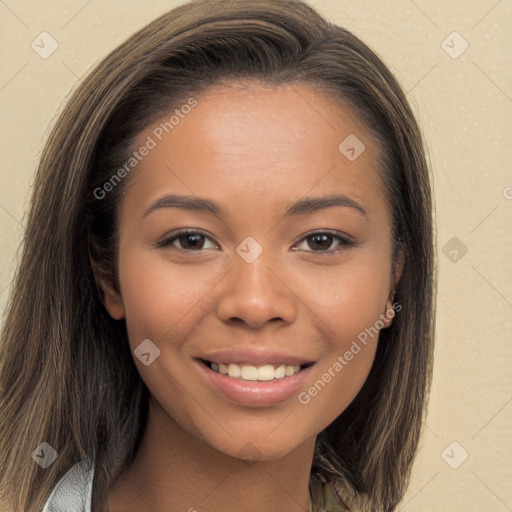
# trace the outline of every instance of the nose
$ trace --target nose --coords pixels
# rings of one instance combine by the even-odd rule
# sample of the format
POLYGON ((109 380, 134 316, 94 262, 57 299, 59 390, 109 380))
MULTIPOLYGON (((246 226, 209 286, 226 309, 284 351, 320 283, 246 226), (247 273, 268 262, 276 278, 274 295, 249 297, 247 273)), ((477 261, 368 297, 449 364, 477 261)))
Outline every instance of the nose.
POLYGON ((217 315, 224 323, 243 323, 253 329, 259 328, 270 322, 280 321, 284 324, 290 324, 294 322, 297 312, 297 298, 285 279, 269 266, 267 260, 262 255, 256 261, 249 263, 238 257, 234 263, 235 267, 231 270, 223 281, 220 290, 220 297, 217 304, 217 315))

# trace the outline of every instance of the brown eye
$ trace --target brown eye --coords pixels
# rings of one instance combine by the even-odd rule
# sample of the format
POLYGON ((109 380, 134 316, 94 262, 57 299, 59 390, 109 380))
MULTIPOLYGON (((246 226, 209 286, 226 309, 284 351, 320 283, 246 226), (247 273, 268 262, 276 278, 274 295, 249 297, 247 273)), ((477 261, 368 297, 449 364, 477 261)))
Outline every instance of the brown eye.
POLYGON ((326 250, 330 248, 332 244, 334 236, 323 234, 318 234, 308 237, 308 245, 311 249, 316 250, 326 250))
POLYGON ((164 247, 175 248, 187 252, 202 252, 203 249, 209 249, 218 247, 213 243, 211 247, 205 246, 210 238, 198 231, 184 231, 172 234, 161 241, 157 244, 157 247, 164 247))
POLYGON ((175 240, 179 240, 181 247, 182 248, 187 250, 192 249, 201 249, 204 244, 204 237, 199 234, 185 234, 180 236, 175 240))
POLYGON ((318 233, 311 234, 303 238, 301 244, 305 243, 307 247, 298 250, 303 250, 316 253, 331 253, 336 252, 344 248, 352 247, 356 245, 355 242, 346 238, 326 232, 320 232, 318 233), (334 242, 334 250, 332 247, 334 242))

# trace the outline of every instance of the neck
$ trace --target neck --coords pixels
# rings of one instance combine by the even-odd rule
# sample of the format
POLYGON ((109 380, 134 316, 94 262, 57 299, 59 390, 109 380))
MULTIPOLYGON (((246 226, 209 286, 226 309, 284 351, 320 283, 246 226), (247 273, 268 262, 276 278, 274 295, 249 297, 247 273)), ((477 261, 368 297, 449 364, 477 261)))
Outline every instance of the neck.
POLYGON ((144 437, 132 465, 121 473, 109 492, 108 505, 109 512, 127 512, 145 510, 156 512, 196 512, 201 509, 210 512, 224 512, 228 510, 243 510, 247 512, 282 512, 306 512, 310 511, 309 480, 315 442, 315 436, 309 439, 286 456, 273 460, 253 461, 241 460, 217 451, 200 439, 185 431, 164 412, 154 400, 150 400, 149 415, 144 437))

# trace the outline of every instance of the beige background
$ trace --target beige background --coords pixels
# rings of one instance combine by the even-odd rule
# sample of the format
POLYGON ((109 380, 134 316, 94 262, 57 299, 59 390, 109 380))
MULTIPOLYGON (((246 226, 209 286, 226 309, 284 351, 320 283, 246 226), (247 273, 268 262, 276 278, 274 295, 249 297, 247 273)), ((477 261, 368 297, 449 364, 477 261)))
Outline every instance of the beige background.
MULTIPOLYGON (((311 4, 328 18, 354 32, 379 53, 400 80, 422 124, 430 152, 436 194, 439 240, 439 286, 438 327, 434 382, 428 420, 409 491, 399 510, 405 512, 512 511, 512 373, 511 369, 512 295, 512 229, 511 117, 512 109, 512 4, 511 0, 436 1, 416 0, 372 1, 362 0, 310 0, 311 4), (457 58, 452 58, 443 47, 456 56, 466 44, 470 46, 457 58), (468 249, 463 256, 461 243, 468 249)), ((0 309, 5 307, 35 166, 45 135, 62 102, 86 71, 133 32, 182 1, 162 0, 147 3, 117 0, 24 1, 0 0, 2 63, 0 73, 1 138, 0 197, 0 309), (31 43, 45 30, 59 43, 56 51, 44 60, 31 47, 31 43)))

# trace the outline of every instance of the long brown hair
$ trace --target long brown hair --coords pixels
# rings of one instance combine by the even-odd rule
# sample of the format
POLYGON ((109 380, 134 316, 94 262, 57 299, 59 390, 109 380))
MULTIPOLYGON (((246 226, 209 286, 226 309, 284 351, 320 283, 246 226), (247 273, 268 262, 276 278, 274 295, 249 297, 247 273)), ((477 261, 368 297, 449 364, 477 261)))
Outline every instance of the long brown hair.
POLYGON ((393 256, 403 255, 404 266, 394 299, 403 307, 389 328, 381 331, 375 360, 364 387, 346 410, 318 436, 312 473, 345 482, 361 510, 393 511, 406 491, 418 444, 431 381, 434 337, 435 290, 434 235, 431 187, 422 136, 403 91, 382 60, 351 32, 330 23, 301 0, 195 0, 156 19, 112 52, 87 77, 68 102, 47 141, 37 171, 19 265, 10 294, 0 346, 0 503, 6 503, 9 510, 39 512, 59 478, 76 462, 87 456, 95 461, 94 510, 104 510, 110 484, 135 455, 147 418, 148 392, 132 360, 124 321, 114 321, 106 312, 98 282, 101 277, 117 288, 117 210, 127 179, 99 200, 94 194, 129 157, 136 136, 153 121, 222 80, 252 79, 272 84, 299 83, 314 85, 353 108, 377 142, 381 155, 381 172, 393 214, 393 256), (42 441, 51 445, 60 456, 45 470, 29 456, 42 441))

